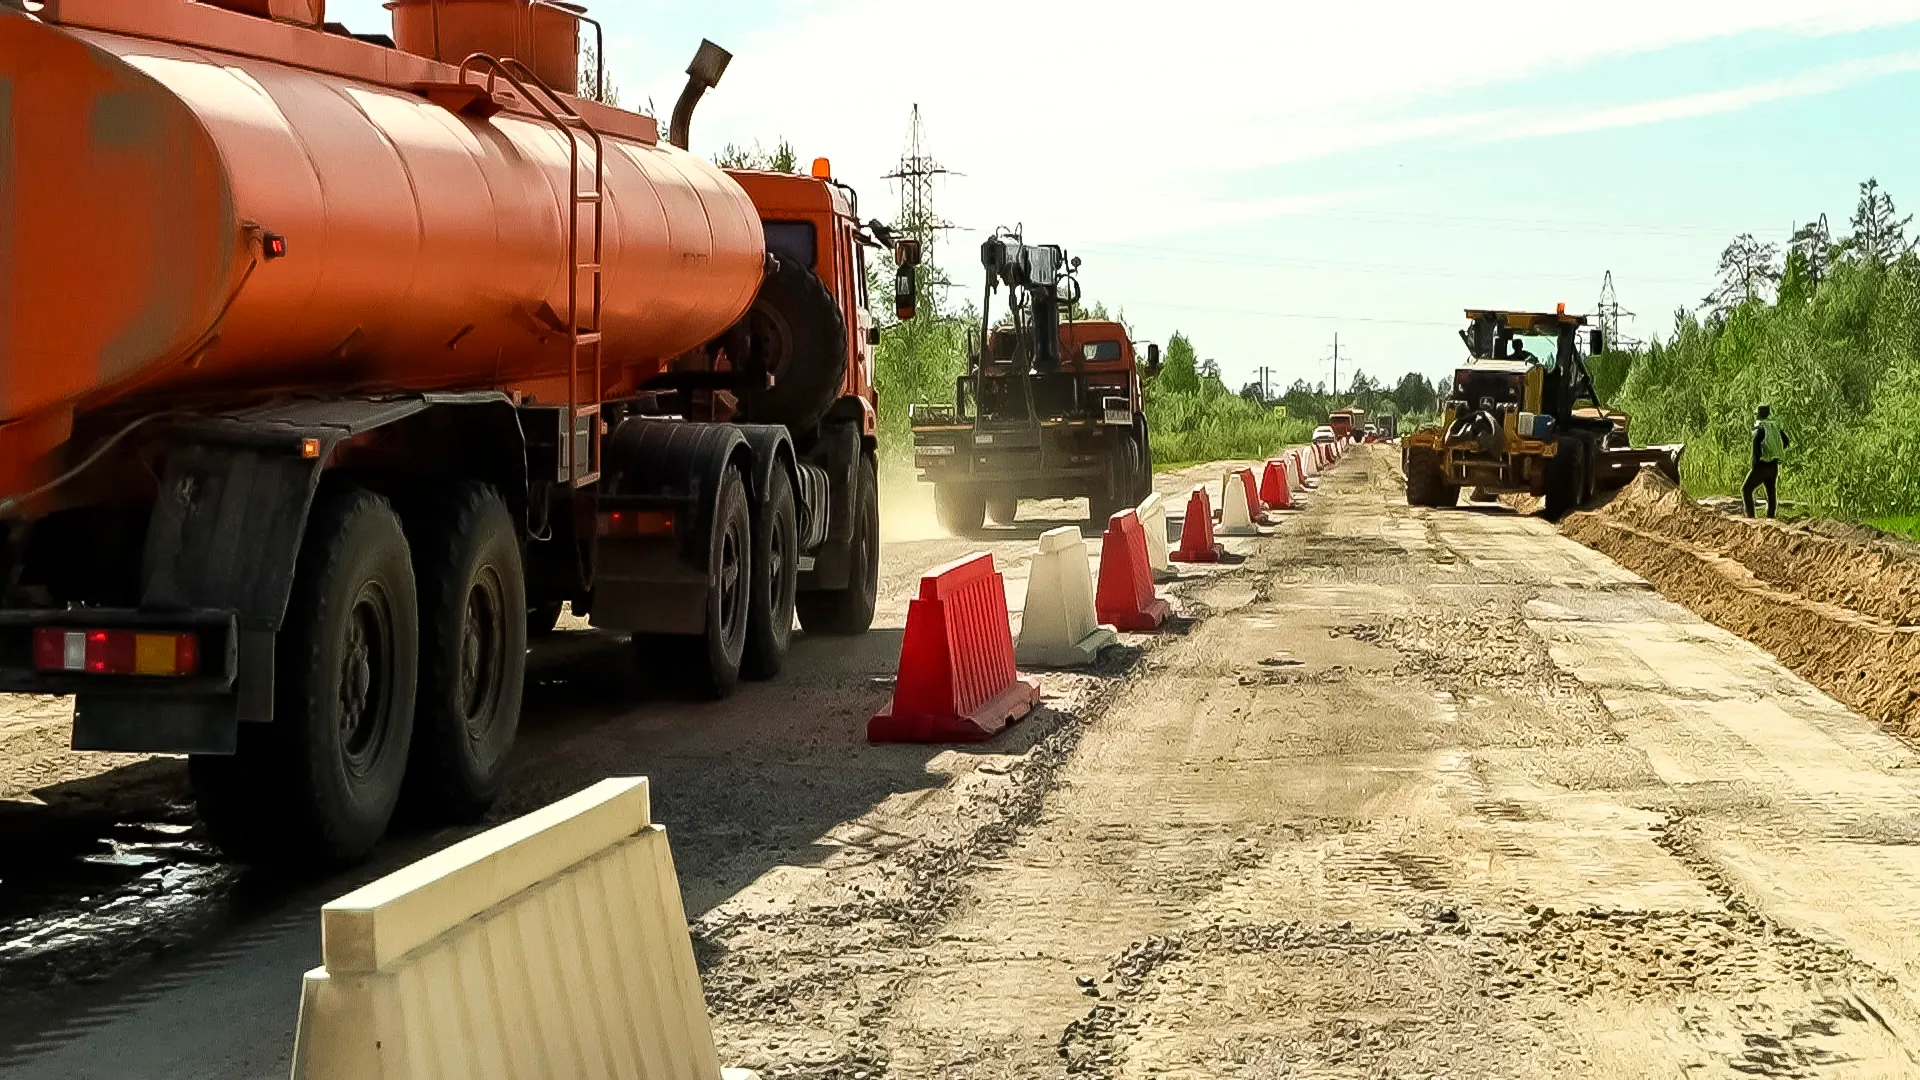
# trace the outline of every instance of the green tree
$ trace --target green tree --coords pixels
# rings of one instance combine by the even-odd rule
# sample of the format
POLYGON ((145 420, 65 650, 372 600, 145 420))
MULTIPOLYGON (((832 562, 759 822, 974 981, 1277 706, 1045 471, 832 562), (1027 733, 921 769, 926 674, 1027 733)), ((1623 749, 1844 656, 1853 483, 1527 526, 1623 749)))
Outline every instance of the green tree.
POLYGON ((1852 233, 1841 245, 1843 251, 1874 266, 1882 266, 1911 251, 1913 247, 1906 238, 1905 231, 1913 216, 1899 217, 1891 196, 1880 188, 1876 177, 1860 183, 1857 205, 1851 220, 1852 233))
POLYGON ((580 96, 613 107, 618 107, 620 103, 620 91, 611 74, 602 71, 600 59, 594 46, 586 44, 581 53, 579 82, 580 96))
POLYGON ((1416 372, 1407 372, 1389 393, 1396 411, 1400 416, 1423 416, 1438 412, 1433 389, 1424 376, 1416 372))
POLYGON ((1764 298, 1768 291, 1780 283, 1779 245, 1759 241, 1750 233, 1744 233, 1730 243, 1721 256, 1718 284, 1702 303, 1715 314, 1724 314, 1743 304, 1764 298))
POLYGON ((1163 354, 1163 367, 1156 381, 1159 388, 1178 393, 1199 393, 1201 384, 1196 357, 1190 341, 1182 332, 1174 331, 1163 354))
POLYGON ((757 140, 750 146, 744 146, 728 143, 714 159, 721 168, 795 174, 801 173, 797 154, 791 143, 783 137, 778 140, 773 150, 768 151, 757 140))

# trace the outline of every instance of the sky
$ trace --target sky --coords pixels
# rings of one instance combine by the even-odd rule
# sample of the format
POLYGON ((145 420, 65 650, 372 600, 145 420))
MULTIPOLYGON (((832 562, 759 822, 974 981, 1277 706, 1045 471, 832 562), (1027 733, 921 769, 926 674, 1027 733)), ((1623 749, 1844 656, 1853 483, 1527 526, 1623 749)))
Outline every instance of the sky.
MULTIPOLYGON (((917 103, 931 154, 953 172, 935 185, 936 211, 953 224, 935 254, 968 298, 979 295, 978 242, 997 226, 1023 226, 1028 241, 1060 244, 1081 258, 1085 295, 1123 313, 1136 340, 1164 342, 1178 330, 1238 388, 1266 365, 1276 386, 1329 380, 1336 334, 1343 388, 1356 369, 1387 382, 1410 370, 1441 376, 1465 354, 1456 334, 1466 307, 1592 311, 1610 271, 1633 338, 1670 334, 1677 307, 1696 307, 1711 288, 1721 249, 1740 232, 1783 244, 1793 227, 1824 213, 1843 235, 1862 179, 1876 176, 1905 212, 1920 205, 1920 142, 1907 135, 1920 110, 1920 0, 1620 0, 1604 5, 1512 0, 1305 5, 1212 0, 1188 6, 1112 0, 1058 0, 1003 6, 945 0, 733 0, 726 3, 588 0, 607 28, 609 70, 627 106, 671 108, 701 37, 730 49, 735 60, 693 120, 693 150, 710 156, 728 143, 792 141, 804 161, 822 155, 862 196, 862 215, 892 218, 899 196, 891 181, 917 103)), ((360 32, 386 28, 381 0, 329 0, 329 16, 360 32)))

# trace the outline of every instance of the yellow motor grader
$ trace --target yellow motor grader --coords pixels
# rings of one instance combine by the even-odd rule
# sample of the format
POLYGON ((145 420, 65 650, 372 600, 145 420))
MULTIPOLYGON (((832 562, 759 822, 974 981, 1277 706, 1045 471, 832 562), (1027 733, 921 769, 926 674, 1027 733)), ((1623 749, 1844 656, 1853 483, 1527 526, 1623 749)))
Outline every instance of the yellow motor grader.
POLYGON ((1644 464, 1653 464, 1677 482, 1682 445, 1631 448, 1626 415, 1603 408, 1582 355, 1598 355, 1606 346, 1599 328, 1582 335, 1588 317, 1568 314, 1563 304, 1553 313, 1467 310, 1468 327, 1460 335, 1471 356, 1456 372, 1440 425, 1421 428, 1401 440, 1408 504, 1432 507, 1456 506, 1462 487, 1472 487, 1481 498, 1524 493, 1545 499, 1547 516, 1554 521, 1588 502, 1595 494, 1625 486, 1644 464))

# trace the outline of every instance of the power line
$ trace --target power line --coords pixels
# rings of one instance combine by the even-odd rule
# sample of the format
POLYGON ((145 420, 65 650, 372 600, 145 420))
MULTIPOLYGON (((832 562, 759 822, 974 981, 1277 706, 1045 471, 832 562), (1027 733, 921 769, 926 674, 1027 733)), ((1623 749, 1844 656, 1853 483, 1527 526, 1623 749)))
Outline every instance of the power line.
POLYGON ((938 217, 932 208, 932 190, 934 177, 955 175, 931 156, 925 148, 925 134, 919 106, 916 102, 912 107, 907 146, 894 171, 886 174, 885 179, 898 181, 900 185, 900 214, 899 229, 922 243, 923 250, 930 256, 935 234, 953 229, 953 223, 938 217))

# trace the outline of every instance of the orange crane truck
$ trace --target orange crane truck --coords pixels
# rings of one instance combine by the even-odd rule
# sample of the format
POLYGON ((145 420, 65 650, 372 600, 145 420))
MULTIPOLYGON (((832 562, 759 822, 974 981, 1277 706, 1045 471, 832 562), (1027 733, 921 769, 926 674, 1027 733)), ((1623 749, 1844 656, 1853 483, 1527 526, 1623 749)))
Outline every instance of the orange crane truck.
MULTIPOLYGON (((957 536, 977 532, 987 518, 1000 525, 1013 522, 1019 499, 1088 497, 1094 522, 1102 528, 1108 516, 1145 498, 1152 486, 1150 445, 1143 408, 1142 375, 1126 326, 1111 320, 1076 321, 1065 317, 1079 300, 1078 261, 1056 245, 1032 245, 1003 228, 981 246, 986 282, 979 335, 972 348, 968 372, 957 379, 954 405, 912 405, 915 462, 923 480, 934 484, 935 509, 941 526, 957 536), (993 294, 1003 285, 1009 290, 1006 325, 996 326, 991 315, 993 294)), ((1158 345, 1149 345, 1146 375, 1160 367, 1158 345)))
POLYGON ((527 641, 567 602, 598 626, 630 635, 641 670, 715 696, 778 671, 792 632, 859 633, 873 618, 879 554, 873 375, 864 255, 879 235, 823 159, 808 177, 724 171, 687 151, 691 115, 730 57, 703 42, 665 134, 654 118, 602 105, 580 87, 581 40, 600 31, 581 6, 540 0, 393 0, 390 35, 353 35, 325 18, 325 0, 0 0, 0 692, 75 696, 75 749, 186 754, 200 813, 217 843, 242 856, 286 852, 344 862, 367 854, 406 790, 445 818, 475 818, 496 794, 519 719, 527 641))

